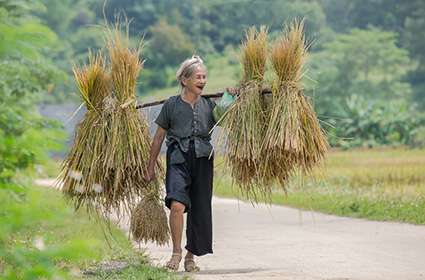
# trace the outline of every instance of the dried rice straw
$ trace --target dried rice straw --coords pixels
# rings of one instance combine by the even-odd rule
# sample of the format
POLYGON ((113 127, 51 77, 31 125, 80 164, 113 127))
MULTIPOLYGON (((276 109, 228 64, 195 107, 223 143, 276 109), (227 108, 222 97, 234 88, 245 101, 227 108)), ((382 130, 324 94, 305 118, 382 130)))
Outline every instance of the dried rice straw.
POLYGON ((161 164, 157 161, 157 179, 150 183, 146 182, 143 176, 147 166, 151 141, 148 130, 148 124, 146 118, 138 112, 135 107, 137 78, 144 63, 139 59, 142 46, 142 42, 136 49, 129 49, 128 23, 125 34, 121 34, 121 27, 118 23, 113 27, 107 27, 106 34, 111 66, 109 75, 101 55, 94 56, 90 55, 90 64, 82 68, 74 67, 74 76, 81 95, 88 110, 77 129, 74 144, 68 156, 64 161, 59 179, 63 182, 63 192, 73 201, 76 208, 86 206, 89 213, 100 214, 105 217, 109 217, 113 214, 116 219, 120 220, 124 214, 131 212, 146 189, 152 190, 159 193, 159 183, 163 175, 161 164))
POLYGON ((96 55, 89 53, 89 64, 82 67, 73 66, 75 80, 81 96, 87 108, 87 112, 83 119, 77 127, 73 146, 62 164, 59 178, 63 183, 62 190, 73 202, 77 209, 82 205, 86 205, 89 210, 94 210, 95 206, 99 203, 107 196, 110 189, 104 187, 108 186, 107 176, 104 169, 99 166, 99 162, 103 162, 104 154, 105 141, 109 132, 108 123, 108 117, 103 112, 103 102, 111 92, 110 77, 105 66, 104 59, 100 53, 96 55))
POLYGON ((287 178, 289 174, 293 172, 296 167, 300 167, 303 171, 308 171, 323 158, 328 146, 327 140, 324 132, 321 128, 315 113, 307 98, 304 96, 301 84, 301 79, 303 75, 303 66, 306 59, 308 47, 305 42, 304 32, 304 22, 296 20, 291 24, 285 28, 283 36, 277 40, 272 49, 271 62, 276 75, 276 80, 274 81, 272 89, 273 99, 272 105, 269 111, 269 119, 264 146, 268 156, 267 162, 278 162, 283 163, 286 168, 286 174, 281 174, 287 178))
POLYGON ((154 191, 143 196, 143 197, 133 211, 131 217, 130 230, 135 241, 147 243, 148 242, 154 242, 160 246, 168 244, 169 240, 169 230, 167 222, 167 218, 162 201, 161 202, 160 195, 154 191))
POLYGON ((237 185, 240 186, 242 194, 251 199, 256 200, 257 193, 266 194, 268 189, 262 189, 261 178, 259 170, 259 164, 262 160, 261 149, 264 130, 264 107, 262 103, 262 97, 263 81, 266 68, 267 52, 267 28, 261 27, 259 31, 254 27, 248 29, 242 47, 242 62, 244 73, 243 80, 238 90, 239 95, 233 106, 228 112, 222 124, 223 128, 227 133, 227 140, 226 144, 227 148, 225 156, 226 163, 230 168, 232 177, 237 185))
POLYGON ((159 186, 159 180, 162 176, 162 168, 158 161, 157 166, 159 175, 155 182, 149 183, 144 179, 144 173, 147 167, 151 142, 146 118, 136 110, 136 84, 138 76, 143 67, 143 62, 140 58, 141 51, 143 46, 143 39, 136 48, 130 48, 130 43, 127 23, 123 34, 121 25, 117 23, 115 26, 107 28, 107 47, 110 59, 111 69, 111 77, 113 88, 113 95, 107 111, 111 114, 110 132, 106 146, 103 165, 109 174, 113 174, 113 186, 114 192, 109 198, 110 206, 115 208, 120 216, 121 205, 128 214, 135 207, 138 197, 142 196, 144 190, 153 186, 159 186))

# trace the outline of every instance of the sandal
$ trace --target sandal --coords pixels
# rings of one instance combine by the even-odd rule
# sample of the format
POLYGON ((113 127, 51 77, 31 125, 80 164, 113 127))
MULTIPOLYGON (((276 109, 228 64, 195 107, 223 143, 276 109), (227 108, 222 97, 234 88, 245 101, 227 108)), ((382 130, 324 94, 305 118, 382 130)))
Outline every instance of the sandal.
POLYGON ((200 269, 196 264, 193 257, 187 258, 185 257, 184 263, 184 267, 186 272, 199 272, 200 270, 200 269))
POLYGON ((173 271, 177 271, 179 268, 180 262, 182 258, 182 254, 180 253, 173 253, 169 261, 166 263, 165 268, 170 270, 173 271))

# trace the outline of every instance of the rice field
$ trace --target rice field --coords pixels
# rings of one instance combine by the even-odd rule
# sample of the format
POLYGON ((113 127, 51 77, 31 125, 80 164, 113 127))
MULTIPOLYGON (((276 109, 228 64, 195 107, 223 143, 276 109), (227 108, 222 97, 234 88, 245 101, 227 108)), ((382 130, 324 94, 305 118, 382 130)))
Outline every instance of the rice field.
MULTIPOLYGON (((376 220, 382 220, 406 222, 416 224, 425 224, 425 150, 401 149, 387 149, 337 151, 333 150, 329 152, 323 165, 314 169, 311 175, 307 176, 299 174, 291 178, 287 194, 275 187, 272 196, 272 203, 344 216, 358 217, 376 220)), ((232 187, 230 177, 224 174, 221 159, 217 157, 216 166, 215 195, 229 197, 240 197, 236 187, 232 187)))

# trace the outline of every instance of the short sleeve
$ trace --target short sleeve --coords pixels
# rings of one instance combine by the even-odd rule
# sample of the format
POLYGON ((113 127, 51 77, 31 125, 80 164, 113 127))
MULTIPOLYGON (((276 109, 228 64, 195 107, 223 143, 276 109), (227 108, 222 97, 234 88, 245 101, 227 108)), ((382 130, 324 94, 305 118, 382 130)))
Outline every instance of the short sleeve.
POLYGON ((168 130, 170 126, 169 111, 169 101, 167 100, 163 105, 161 110, 158 116, 155 121, 156 124, 166 130, 168 130))
POLYGON ((216 103, 215 100, 214 100, 211 98, 206 99, 208 100, 209 105, 212 110, 216 107, 216 103))

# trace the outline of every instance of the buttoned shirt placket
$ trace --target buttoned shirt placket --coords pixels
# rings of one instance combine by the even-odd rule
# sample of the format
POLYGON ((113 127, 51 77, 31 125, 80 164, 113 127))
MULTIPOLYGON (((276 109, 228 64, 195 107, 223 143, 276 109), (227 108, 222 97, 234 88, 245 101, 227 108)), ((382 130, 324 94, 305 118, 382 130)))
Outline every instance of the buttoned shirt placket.
MULTIPOLYGON (((192 111, 193 113, 192 133, 192 136, 196 136, 199 130, 198 128, 199 124, 199 122, 198 115, 199 117, 198 108, 198 103, 199 102, 195 103, 192 111)), ((194 141, 195 149, 195 154, 197 150, 197 145, 198 145, 197 141, 197 137, 193 137, 194 141)))

